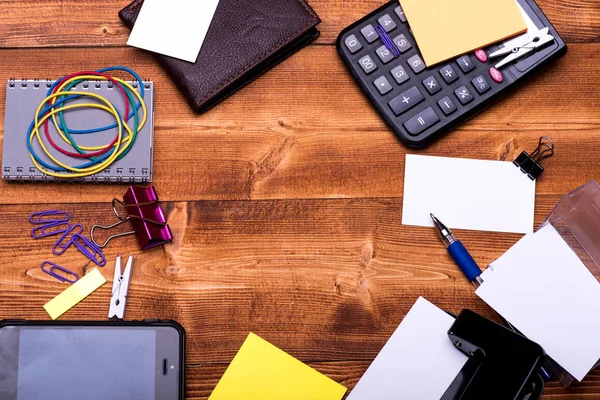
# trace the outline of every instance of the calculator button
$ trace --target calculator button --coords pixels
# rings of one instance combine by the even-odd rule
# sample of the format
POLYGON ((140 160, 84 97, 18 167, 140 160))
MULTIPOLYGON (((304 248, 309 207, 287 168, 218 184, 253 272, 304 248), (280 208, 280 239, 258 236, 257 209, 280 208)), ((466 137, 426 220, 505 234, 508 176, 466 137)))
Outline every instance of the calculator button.
POLYGON ((414 55, 413 57, 409 58, 407 62, 414 72, 416 74, 420 73, 421 72, 426 68, 424 63, 420 57, 419 55, 414 55))
POLYGON ((367 55, 360 59, 358 62, 361 66, 363 70, 366 74, 369 74, 373 72, 377 69, 377 66, 369 55, 367 55))
POLYGON ((388 104, 396 116, 400 115, 412 108, 424 100, 424 98, 416 86, 413 87, 391 100, 388 104))
POLYGON ((352 34, 345 39, 345 44, 349 51, 353 54, 357 52, 362 49, 362 46, 354 34, 352 34))
POLYGON ((396 28, 397 26, 396 24, 390 16, 389 14, 385 14, 385 15, 378 19, 378 23, 384 28, 386 32, 390 32, 396 28))
POLYGON ((493 67, 489 70, 490 76, 494 82, 498 83, 502 83, 503 81, 503 77, 501 72, 497 69, 493 67))
POLYGON ((483 49, 479 49, 475 51, 475 57, 482 63, 486 63, 488 59, 487 53, 483 49))
POLYGON ((393 68, 390 73, 394 78, 397 84, 402 84, 410 79, 409 75, 408 74, 402 66, 398 66, 394 68, 393 68))
POLYGON ((451 114, 457 110, 456 106, 450 98, 448 95, 437 102, 438 105, 444 114, 447 116, 451 114))
POLYGON ((408 132, 412 135, 417 135, 421 133, 427 129, 440 121, 439 117, 433 109, 432 107, 428 107, 423 111, 418 114, 405 122, 404 126, 408 132))
POLYGON ((491 88, 490 86, 483 76, 484 75, 479 75, 471 81, 471 83, 475 89, 476 89, 479 94, 483 94, 490 90, 491 88))
POLYGON ((441 86, 435 78, 434 76, 429 76, 429 77, 423 80, 422 83, 425 88, 426 88, 430 95, 432 95, 436 93, 441 90, 441 86))
POLYGON ((454 91, 455 95, 463 106, 467 104, 473 100, 473 97, 469 91, 466 86, 463 85, 454 91))
POLYGON ((404 34, 400 34, 400 35, 394 38, 393 40, 396 45, 397 46, 401 53, 405 53, 407 51, 412 48, 412 46, 407 39, 404 34))
POLYGON ((466 74, 472 71, 472 70, 476 68, 468 54, 457 59, 456 61, 462 71, 466 74))
POLYGON ((452 66, 448 65, 447 65, 439 70, 439 74, 440 74, 447 84, 449 84, 457 80, 459 78, 458 77, 452 66))
POLYGON ((405 14, 403 10, 400 6, 397 6, 394 11, 402 23, 406 23, 407 21, 405 14))
POLYGON ((369 44, 374 42, 375 41, 379 38, 379 35, 371 24, 370 24, 360 30, 364 38, 366 39, 369 44))
POLYGON ((388 48, 385 45, 380 47, 376 50, 376 52, 380 60, 385 64, 389 63, 391 61, 395 58, 394 56, 388 48))
POLYGON ((381 95, 384 95, 388 93, 393 89, 390 83, 385 76, 380 77, 374 81, 374 84, 378 90, 381 95))

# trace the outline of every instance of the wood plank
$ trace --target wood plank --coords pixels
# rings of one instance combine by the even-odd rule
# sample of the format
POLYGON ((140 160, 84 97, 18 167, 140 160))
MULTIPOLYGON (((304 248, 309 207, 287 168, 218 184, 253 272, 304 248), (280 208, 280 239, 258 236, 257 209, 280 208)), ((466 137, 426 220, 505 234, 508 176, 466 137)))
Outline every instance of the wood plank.
MULTIPOLYGON (((133 49, 122 49, 4 50, 6 62, 0 65, 0 77, 10 77, 17 70, 26 77, 45 76, 57 77, 69 71, 117 64, 124 59, 133 60, 131 65, 144 77, 150 77, 156 82, 155 183, 162 199, 172 201, 187 201, 200 199, 322 198, 347 197, 399 197, 403 191, 403 160, 408 150, 396 140, 344 71, 333 49, 317 46, 306 49, 208 113, 200 116, 193 114, 171 81, 150 57, 133 49)), ((600 135, 600 76, 594 72, 600 61, 600 44, 573 44, 568 55, 524 87, 420 154, 468 157, 487 159, 512 159, 522 150, 533 150, 540 135, 550 134, 557 143, 556 156, 547 161, 548 170, 539 182, 538 193, 564 193, 600 174, 600 149, 596 144, 600 135)), ((0 186, 0 204, 45 201, 55 202, 108 201, 125 191, 121 186, 99 186, 15 185, 2 182, 0 186)), ((0 90, 0 108, 5 102, 5 92, 0 90)))
MULTIPOLYGON (((432 228, 401 226, 401 199, 383 199, 280 200, 244 201, 205 201, 189 203, 168 203, 166 210, 175 241, 171 244, 141 253, 134 238, 116 239, 105 251, 109 264, 101 270, 107 279, 112 279, 116 253, 136 256, 127 307, 127 318, 133 320, 148 318, 176 319, 186 328, 189 336, 188 359, 189 364, 222 362, 231 358, 250 330, 277 344, 285 344, 286 349, 307 361, 371 360, 418 297, 423 296, 452 312, 467 308, 493 317, 487 306, 475 296, 473 289, 449 257, 432 228)), ((40 270, 41 261, 48 259, 79 273, 96 267, 74 248, 58 258, 52 255, 51 247, 57 238, 34 240, 30 235, 29 213, 38 210, 54 208, 71 212, 73 223, 83 223, 87 232, 93 223, 108 224, 114 221, 109 205, 76 203, 65 206, 49 204, 3 206, 0 210, 0 289, 0 314, 5 318, 48 319, 42 306, 66 287, 40 270)), ((458 231, 459 236, 482 267, 497 258, 518 240, 521 235, 458 231)), ((106 319, 111 284, 106 284, 64 316, 69 319, 106 319)), ((560 196, 545 195, 538 198, 536 224, 540 224, 560 196)))
MULTIPOLYGON (((193 400, 207 399, 225 370, 227 365, 201 365, 187 368, 186 378, 188 399, 193 400)), ((556 381, 546 384, 543 400, 586 400, 597 399, 600 385, 600 371, 595 371, 590 374, 584 382, 565 390, 556 381)), ((363 361, 346 361, 342 362, 308 362, 308 365, 323 373, 351 390, 368 367, 369 362, 363 361)))
MULTIPOLYGON (((0 15, 4 16, 0 24, 0 48, 87 46, 85 47, 124 46, 130 31, 119 21, 118 11, 130 2, 126 0, 105 0, 101 2, 90 0, 0 0, 0 15)), ((538 3, 562 36, 568 42, 598 42, 600 38, 600 4, 595 0, 569 0, 565 1, 547 0, 539 0, 538 3)), ((344 2, 336 0, 311 0, 311 5, 324 22, 320 26, 321 36, 316 43, 321 44, 333 44, 342 29, 370 12, 386 2, 379 0, 367 0, 344 2)))
MULTIPOLYGON (((108 280, 112 278, 116 253, 136 255, 127 306, 127 319, 160 318, 178 320, 187 329, 188 399, 206 399, 250 330, 351 389, 417 298, 422 295, 452 313, 468 308, 495 319, 487 306, 473 294, 473 290, 449 258, 434 231, 428 228, 405 227, 400 224, 401 204, 400 199, 329 200, 212 201, 168 204, 168 219, 175 236, 174 243, 161 248, 141 253, 133 238, 121 239, 108 245, 106 256, 111 262, 100 270, 108 280)), ((48 319, 41 306, 66 287, 39 270, 41 260, 51 259, 78 273, 94 267, 73 249, 58 258, 50 254, 51 238, 36 240, 29 237, 27 216, 32 211, 57 205, 5 206, 0 209, 0 281, 0 314, 5 318, 48 319)), ((458 231, 479 265, 486 265, 518 240, 520 235, 458 231)), ((60 319, 105 319, 107 311, 111 285, 110 281, 60 319)), ((73 222, 82 222, 88 229, 92 223, 111 221, 104 204, 72 204, 59 208, 71 212, 73 222)), ((594 372, 590 379, 572 389, 569 396, 555 383, 549 384, 547 399, 581 399, 598 392, 599 372, 594 372)), ((558 199, 544 195, 537 214, 537 224, 558 199)))

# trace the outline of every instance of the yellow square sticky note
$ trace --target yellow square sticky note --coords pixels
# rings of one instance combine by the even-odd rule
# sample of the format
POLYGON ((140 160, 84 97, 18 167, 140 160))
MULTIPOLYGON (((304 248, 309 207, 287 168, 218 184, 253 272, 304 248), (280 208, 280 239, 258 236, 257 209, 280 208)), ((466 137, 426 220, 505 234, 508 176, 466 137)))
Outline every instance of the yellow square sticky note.
POLYGON ((400 0, 401 6, 411 27, 425 64, 430 66, 466 53, 489 45, 526 31, 527 27, 524 19, 515 0, 400 0))
POLYGON ((208 400, 340 400, 347 389, 254 334, 250 333, 213 392, 208 400))
POLYGON ((53 320, 59 317, 105 283, 106 283, 106 280, 98 269, 94 269, 75 283, 70 286, 43 306, 53 320))

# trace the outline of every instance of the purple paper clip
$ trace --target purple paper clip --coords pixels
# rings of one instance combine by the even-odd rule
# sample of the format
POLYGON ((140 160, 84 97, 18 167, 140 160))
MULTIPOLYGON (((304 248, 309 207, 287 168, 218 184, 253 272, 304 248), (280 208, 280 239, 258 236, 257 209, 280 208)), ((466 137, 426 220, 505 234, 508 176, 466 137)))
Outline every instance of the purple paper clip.
POLYGON ((398 48, 394 42, 388 35, 386 31, 380 24, 376 25, 376 30, 385 46, 394 56, 398 57, 402 54, 398 48))
POLYGON ((97 265, 101 267, 106 266, 106 260, 100 248, 95 245, 94 243, 84 236, 76 234, 73 242, 79 251, 87 257, 97 265))
POLYGON ((43 225, 39 225, 32 229, 32 236, 37 239, 54 235, 61 234, 67 231, 71 226, 68 222, 56 222, 43 225))
POLYGON ((76 224, 71 226, 68 230, 64 232, 60 239, 54 244, 52 250, 55 255, 60 255, 64 253, 67 249, 73 242, 75 238, 75 236, 83 232, 83 226, 80 224, 76 224))
POLYGON ((35 212, 30 215, 30 222, 34 224, 45 224, 61 222, 65 222, 69 221, 71 216, 68 212, 59 211, 55 210, 44 210, 46 211, 35 212), (48 217, 50 218, 43 218, 48 217))
POLYGON ((62 282, 66 282, 73 283, 77 282, 79 280, 79 276, 75 273, 63 267, 49 261, 44 261, 41 265, 41 270, 49 275, 50 275, 62 282), (64 277, 54 272, 56 270, 61 271, 68 275, 72 276, 76 279, 69 279, 68 277, 64 277), (48 269, 43 268, 47 265, 51 267, 48 269))

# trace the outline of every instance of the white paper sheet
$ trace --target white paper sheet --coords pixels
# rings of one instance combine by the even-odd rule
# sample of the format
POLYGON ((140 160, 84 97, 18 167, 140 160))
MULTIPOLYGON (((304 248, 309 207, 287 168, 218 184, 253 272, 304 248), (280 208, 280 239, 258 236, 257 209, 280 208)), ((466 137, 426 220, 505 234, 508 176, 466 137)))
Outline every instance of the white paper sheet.
POLYGON ((411 155, 406 155, 402 224, 406 225, 433 226, 430 214, 431 212, 450 228, 520 233, 529 233, 533 231, 535 199, 535 181, 531 180, 510 162, 479 160, 411 155))
POLYGON ((404 399, 439 400, 467 361, 467 357, 455 348, 446 333, 454 321, 452 317, 425 299, 420 297, 350 394, 346 400, 393 400, 404 399))
POLYGON ((600 358, 600 285, 582 262, 555 230, 552 225, 548 224, 536 233, 526 236, 492 265, 494 269, 485 275, 483 284, 477 289, 476 294, 492 307, 526 336, 541 345, 549 356, 557 362, 578 380, 582 380, 600 358))
POLYGON ((127 43, 129 45, 194 63, 197 58, 218 4, 219 0, 145 0, 127 43))

